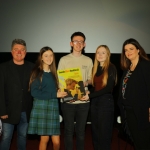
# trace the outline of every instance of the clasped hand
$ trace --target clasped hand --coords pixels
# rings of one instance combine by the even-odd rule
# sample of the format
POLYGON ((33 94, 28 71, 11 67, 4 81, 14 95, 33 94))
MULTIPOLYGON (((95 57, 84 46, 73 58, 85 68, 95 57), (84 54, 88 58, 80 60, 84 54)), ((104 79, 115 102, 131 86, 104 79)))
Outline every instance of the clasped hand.
POLYGON ((86 90, 86 95, 85 95, 79 100, 84 101, 90 100, 89 99, 89 95, 87 95, 91 92, 87 91, 86 90))
POLYGON ((8 117, 8 115, 4 115, 0 117, 2 119, 7 119, 8 117))
POLYGON ((67 96, 67 92, 62 92, 59 88, 57 92, 57 96, 58 98, 62 98, 66 96, 67 96))

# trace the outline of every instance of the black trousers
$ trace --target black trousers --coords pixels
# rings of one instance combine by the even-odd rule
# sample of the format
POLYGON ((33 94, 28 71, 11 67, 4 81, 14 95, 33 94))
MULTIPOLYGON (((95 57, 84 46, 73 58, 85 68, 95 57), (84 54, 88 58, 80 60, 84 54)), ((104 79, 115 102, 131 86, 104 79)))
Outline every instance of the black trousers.
POLYGON ((111 94, 105 94, 105 95, 95 98, 91 100, 91 114, 92 132, 92 136, 94 148, 94 150, 110 150, 111 148, 112 133, 114 117, 114 103, 113 98, 111 94))
POLYGON ((84 150, 84 146, 85 130, 86 123, 88 115, 89 109, 90 104, 88 103, 78 104, 74 104, 62 103, 61 106, 62 111, 63 115, 64 123, 65 127, 64 132, 65 140, 64 138, 65 146, 65 150, 73 150, 73 142, 74 128, 75 126, 76 140, 76 150, 84 150), (76 121, 76 124, 74 124, 74 121, 76 121))
POLYGON ((132 108, 133 107, 125 107, 127 122, 131 135, 133 139, 134 145, 136 150, 150 150, 150 125, 149 128, 142 129, 144 130, 139 129, 138 124, 138 122, 134 112, 132 108))

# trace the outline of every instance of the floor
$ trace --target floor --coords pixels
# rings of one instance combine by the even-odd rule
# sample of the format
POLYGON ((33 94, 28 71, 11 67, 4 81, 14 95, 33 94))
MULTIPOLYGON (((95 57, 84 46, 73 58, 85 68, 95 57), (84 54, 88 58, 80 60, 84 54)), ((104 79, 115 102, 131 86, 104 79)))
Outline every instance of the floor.
MULTIPOLYGON (((123 138, 119 138, 118 135, 118 126, 115 126, 113 129, 112 146, 111 144, 112 149, 110 150, 134 150, 133 146, 125 141, 123 138)), ((91 130, 91 125, 89 124, 88 123, 86 127, 85 138, 85 150, 94 150, 93 147, 92 143, 91 130)), ((37 136, 31 136, 29 135, 27 139, 27 150, 38 150, 39 141, 39 137, 37 136)), ((12 141, 11 147, 10 150, 14 150, 18 149, 16 147, 16 132, 15 130, 14 135, 12 141)), ((64 140, 63 129, 63 125, 61 125, 61 145, 60 150, 64 150, 64 145, 63 138, 64 140)), ((50 140, 47 150, 52 150, 52 144, 50 140)), ((75 144, 75 137, 74 139, 74 146, 75 144)), ((73 149, 75 150, 75 148, 73 149)))

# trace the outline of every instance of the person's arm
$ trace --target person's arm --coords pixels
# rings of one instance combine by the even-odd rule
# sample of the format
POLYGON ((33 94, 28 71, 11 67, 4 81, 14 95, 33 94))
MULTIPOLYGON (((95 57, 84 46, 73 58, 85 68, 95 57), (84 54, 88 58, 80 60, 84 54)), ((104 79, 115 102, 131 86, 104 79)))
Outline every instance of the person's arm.
POLYGON ((115 84, 114 77, 112 76, 108 76, 107 85, 105 87, 98 91, 94 91, 94 92, 89 94, 89 98, 92 98, 100 96, 104 94, 111 93, 115 84))
POLYGON ((118 93, 118 99, 117 104, 119 108, 120 112, 121 119, 121 123, 123 123, 125 119, 125 115, 124 110, 122 103, 122 84, 124 77, 126 73, 126 72, 125 70, 122 76, 120 81, 119 92, 118 91, 119 95, 118 93))
POLYGON ((141 66, 142 70, 142 73, 144 77, 144 81, 146 85, 146 88, 149 99, 149 108, 150 106, 150 91, 149 93, 150 89, 150 62, 148 61, 144 62, 145 63, 141 66))
POLYGON ((5 97, 5 83, 4 72, 2 66, 0 68, 1 72, 0 70, 0 118, 4 119, 8 118, 8 115, 6 110, 5 97))
POLYGON ((87 75, 88 73, 87 79, 85 83, 85 86, 89 86, 87 85, 92 84, 92 79, 91 81, 92 77, 92 73, 93 63, 91 59, 90 58, 89 66, 88 64, 87 75))
POLYGON ((149 103, 149 123, 150 121, 150 91, 149 93, 150 89, 150 61, 146 61, 142 63, 144 64, 140 67, 142 67, 142 73, 144 77, 144 81, 146 85, 146 90, 148 95, 149 103))
POLYGON ((111 93, 113 89, 114 85, 114 83, 115 83, 113 78, 112 77, 108 77, 107 85, 102 89, 97 91, 91 92, 93 93, 88 94, 88 93, 87 91, 86 95, 81 98, 81 100, 86 100, 90 99, 91 100, 93 98, 100 96, 104 94, 111 93))
POLYGON ((87 95, 80 100, 86 100, 90 98, 90 99, 96 97, 103 95, 103 94, 112 93, 113 87, 114 89, 115 82, 115 78, 117 74, 115 67, 111 67, 108 72, 108 74, 107 85, 103 88, 101 90, 95 91, 89 94, 85 94, 87 95))
POLYGON ((31 95, 36 98, 38 97, 40 99, 46 99, 57 98, 57 93, 55 92, 51 92, 49 89, 49 91, 44 89, 44 88, 41 82, 39 81, 41 80, 36 79, 36 81, 35 79, 31 85, 31 95))
POLYGON ((150 121, 150 107, 149 109, 149 123, 150 121))

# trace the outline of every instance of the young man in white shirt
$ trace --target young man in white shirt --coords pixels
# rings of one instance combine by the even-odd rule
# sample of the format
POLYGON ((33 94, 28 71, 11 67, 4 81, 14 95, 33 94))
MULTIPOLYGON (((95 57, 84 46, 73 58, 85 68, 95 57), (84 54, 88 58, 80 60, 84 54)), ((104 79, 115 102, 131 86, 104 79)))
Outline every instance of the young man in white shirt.
MULTIPOLYGON (((76 149, 79 150, 84 150, 84 145, 85 127, 88 115, 89 109, 89 105, 90 107, 89 101, 83 101, 78 100, 74 101, 61 103, 61 109, 63 114, 65 135, 65 150, 73 150, 73 142, 74 126, 74 122, 76 122, 75 126, 76 138, 76 149)), ((71 68, 75 68, 79 67, 81 70, 83 81, 85 86, 89 86, 87 85, 91 83, 91 75, 93 64, 92 59, 82 54, 86 45, 85 42, 86 38, 84 34, 81 32, 76 32, 72 34, 71 39, 70 45, 72 49, 71 48, 71 53, 67 55, 62 57, 59 62, 58 66, 58 70, 63 70, 71 68)))

